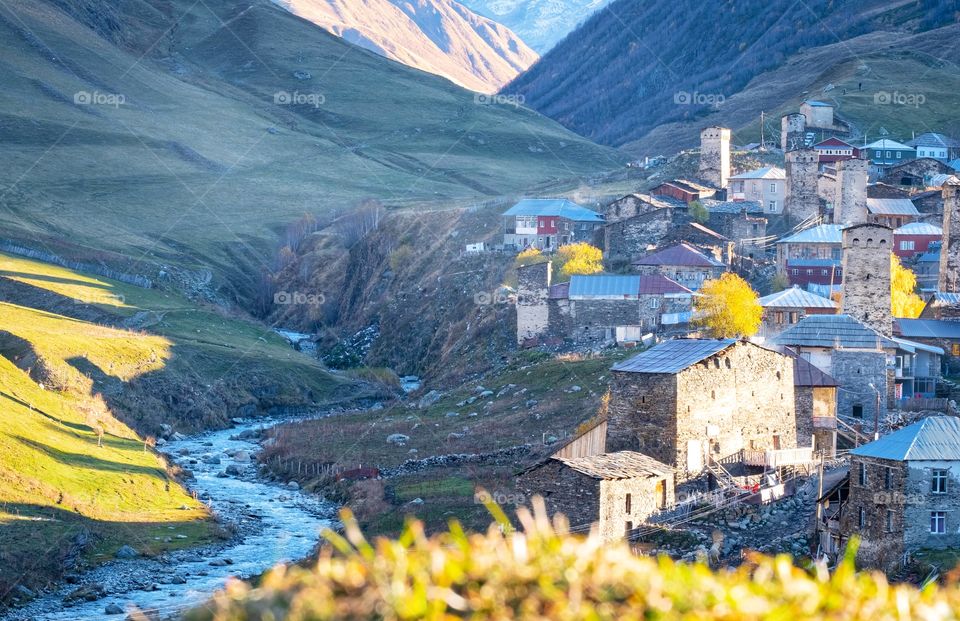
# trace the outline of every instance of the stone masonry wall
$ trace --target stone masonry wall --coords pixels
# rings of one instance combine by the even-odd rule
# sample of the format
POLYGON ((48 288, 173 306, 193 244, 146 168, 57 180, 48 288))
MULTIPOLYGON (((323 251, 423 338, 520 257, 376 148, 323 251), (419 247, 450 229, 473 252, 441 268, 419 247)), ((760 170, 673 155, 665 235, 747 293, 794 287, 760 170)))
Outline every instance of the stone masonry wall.
POLYGON ((623 537, 629 525, 633 530, 644 523, 648 517, 664 507, 664 499, 669 505, 674 502, 674 493, 673 476, 661 478, 655 477, 642 477, 618 480, 601 480, 600 489, 599 528, 601 537, 606 541, 612 541, 623 537), (630 493, 630 511, 626 512, 627 506, 626 497, 630 493))
POLYGON ((785 152, 790 152, 802 148, 804 144, 806 129, 806 118, 803 114, 797 113, 791 113, 781 117, 781 149, 785 152))
POLYGON ((842 266, 843 291, 841 303, 842 312, 870 326, 888 336, 892 335, 892 321, 890 291, 890 256, 893 245, 893 230, 885 226, 861 224, 843 229, 843 251, 842 266))
POLYGON ((861 544, 857 554, 858 565, 879 568, 888 568, 899 560, 904 550, 905 500, 906 468, 903 462, 856 456, 851 456, 849 495, 841 517, 841 532, 847 537, 855 535, 861 536, 861 544), (860 484, 860 468, 862 463, 866 469, 866 484, 860 484), (860 527, 860 509, 864 511, 865 525, 860 527), (892 524, 888 524, 887 511, 893 511, 892 524))
POLYGON ((600 481, 572 469, 555 460, 549 460, 548 462, 518 475, 516 479, 516 487, 526 498, 528 502, 534 496, 538 495, 542 497, 551 516, 556 513, 561 513, 567 516, 569 523, 574 526, 593 523, 598 520, 600 513, 600 481))
POLYGON ((820 199, 818 193, 818 179, 819 155, 815 149, 800 149, 785 153, 786 184, 785 195, 785 213, 794 222, 800 222, 814 219, 820 215, 820 199))
POLYGON ((701 132, 701 150, 699 166, 699 175, 702 179, 718 188, 726 188, 730 174, 730 146, 731 130, 727 128, 715 127, 708 127, 701 132))
POLYGON ((837 162, 836 193, 834 201, 834 219, 835 223, 856 224, 867 222, 868 217, 866 188, 868 178, 869 162, 860 158, 837 162))
POLYGON ((611 397, 608 408, 607 451, 633 450, 643 453, 671 466, 676 458, 677 399, 676 376, 668 374, 658 375, 612 372, 610 389, 611 397))
POLYGON ((940 265, 938 287, 939 291, 949 291, 954 292, 960 290, 960 186, 952 185, 945 185, 942 190, 943 204, 943 220, 942 224, 944 235, 942 248, 946 249, 940 253, 940 265))
POLYGON ((903 519, 905 547, 907 551, 915 551, 919 549, 952 549, 960 548, 960 464, 954 461, 925 462, 913 461, 907 464, 907 478, 903 496, 905 506, 903 519), (932 494, 932 474, 934 469, 948 470, 947 494, 932 494), (943 511, 946 515, 946 532, 942 534, 931 534, 930 529, 930 511, 943 511))
POLYGON ((832 354, 831 374, 839 383, 837 414, 846 419, 852 418, 855 404, 861 406, 865 428, 871 430, 876 413, 877 393, 868 385, 872 383, 880 393, 880 417, 885 416, 887 405, 887 394, 886 353, 882 351, 842 350, 834 350, 832 354))
POLYGON ((547 262, 518 268, 517 272, 518 278, 516 311, 517 317, 517 342, 522 344, 525 340, 542 336, 547 333, 549 325, 548 297, 551 278, 552 262, 547 262))
POLYGON ((638 258, 647 252, 649 247, 659 246, 662 240, 666 237, 674 223, 672 209, 658 209, 658 210, 641 214, 612 223, 608 223, 604 228, 604 246, 605 256, 608 260, 616 258, 624 260, 630 260, 638 258))

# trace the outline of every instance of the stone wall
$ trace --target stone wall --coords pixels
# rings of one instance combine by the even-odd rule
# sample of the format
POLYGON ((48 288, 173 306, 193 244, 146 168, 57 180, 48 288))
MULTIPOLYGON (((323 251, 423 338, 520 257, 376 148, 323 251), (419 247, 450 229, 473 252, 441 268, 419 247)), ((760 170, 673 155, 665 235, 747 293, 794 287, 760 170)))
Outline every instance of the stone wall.
POLYGON ((859 405, 862 409, 862 418, 866 429, 872 430, 876 414, 877 393, 868 385, 872 384, 880 393, 880 409, 879 414, 881 418, 886 414, 887 404, 887 378, 886 367, 887 355, 884 351, 842 350, 833 350, 830 373, 840 385, 837 401, 837 415, 846 419, 853 418, 854 406, 859 405))
POLYGON ((801 149, 787 152, 785 156, 786 185, 785 196, 785 214, 794 222, 801 222, 814 219, 820 215, 820 199, 818 193, 818 179, 819 155, 815 149, 801 149))
POLYGON ((938 281, 938 290, 943 291, 960 291, 960 186, 952 185, 945 185, 942 190, 943 204, 943 239, 942 250, 940 254, 940 265, 938 281))
POLYGON ((947 461, 925 462, 912 461, 907 463, 907 479, 903 497, 905 507, 903 513, 904 541, 906 550, 911 552, 920 549, 953 549, 960 548, 960 491, 960 463, 947 461), (933 469, 948 470, 947 494, 933 494, 930 489, 933 469), (946 513, 946 534, 931 534, 930 529, 930 511, 942 511, 946 513))
POLYGON ((526 340, 545 335, 549 327, 549 319, 548 298, 551 279, 552 262, 547 262, 518 268, 517 273, 518 280, 516 313, 517 317, 517 337, 518 343, 522 343, 526 340))
POLYGON ((856 535, 862 538, 857 555, 858 565, 880 568, 888 568, 899 560, 904 550, 905 509, 904 492, 907 478, 905 463, 858 456, 851 456, 849 495, 841 517, 841 531, 845 537, 856 535), (862 463, 866 469, 866 482, 863 486, 858 475, 862 463), (892 528, 888 528, 887 511, 893 511, 892 528), (864 511, 864 527, 860 526, 860 509, 864 511), (888 485, 887 467, 890 470, 888 485))
POLYGON ((600 483, 599 533, 604 541, 612 541, 622 538, 628 528, 635 529, 647 520, 647 518, 666 506, 672 505, 675 493, 672 477, 642 477, 618 480, 605 480, 600 483), (626 494, 630 495, 630 511, 627 512, 626 494))
POLYGON ((610 387, 611 397, 608 408, 607 451, 631 450, 640 452, 669 465, 674 464, 676 459, 675 443, 677 424, 677 376, 670 374, 659 375, 612 372, 610 387))
POLYGON ((635 271, 640 274, 661 274, 694 291, 698 290, 705 280, 719 278, 727 269, 721 266, 713 267, 683 266, 655 265, 641 265, 635 267, 635 271))
POLYGON ((893 230, 883 225, 861 224, 843 229, 843 254, 842 265, 843 293, 841 303, 841 312, 852 316, 888 336, 892 335, 892 324, 890 284, 890 256, 893 246, 893 230))
POLYGON ((785 152, 789 152, 803 148, 805 140, 806 126, 806 118, 803 114, 797 113, 791 113, 781 117, 781 149, 785 152))
POLYGON ((640 195, 634 194, 630 194, 612 202, 605 208, 605 222, 607 225, 618 222, 654 211, 662 209, 645 200, 640 195))
POLYGON ((528 502, 534 495, 543 497, 549 514, 561 513, 567 516, 570 525, 577 526, 597 522, 600 514, 600 481, 574 470, 553 459, 520 474, 516 478, 516 489, 525 495, 528 502))
POLYGON ((604 253, 607 260, 620 260, 627 261, 636 259, 647 253, 649 248, 659 246, 675 223, 672 209, 666 208, 632 216, 607 224, 604 228, 604 253))
POLYGON ((715 127, 708 127, 701 132, 701 151, 699 165, 699 174, 700 178, 718 188, 726 188, 730 173, 730 146, 731 130, 727 128, 715 127))
MULTIPOLYGON (((825 206, 824 213, 835 214, 835 203, 837 191, 836 176, 832 174, 820 173, 817 179, 817 188, 818 196, 825 206)), ((833 217, 834 222, 837 219, 833 217)))
POLYGON ((860 158, 837 162, 836 191, 834 202, 834 223, 857 224, 867 222, 868 218, 866 187, 868 178, 869 162, 860 158))

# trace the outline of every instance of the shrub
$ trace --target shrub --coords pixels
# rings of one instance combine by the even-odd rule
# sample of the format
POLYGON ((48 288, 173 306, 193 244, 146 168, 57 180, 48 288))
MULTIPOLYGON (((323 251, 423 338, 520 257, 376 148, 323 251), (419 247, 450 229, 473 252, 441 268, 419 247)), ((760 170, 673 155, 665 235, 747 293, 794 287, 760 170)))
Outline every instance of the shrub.
POLYGON ((919 590, 909 585, 890 586, 880 573, 857 573, 849 557, 832 575, 821 565, 808 572, 793 565, 791 557, 756 557, 738 570, 713 571, 703 564, 688 564, 634 555, 625 543, 604 544, 594 535, 586 538, 569 534, 562 516, 551 523, 538 499, 533 514, 522 508, 517 514, 524 531, 514 533, 499 508, 493 507, 504 533, 494 525, 484 534, 467 534, 453 521, 448 532, 428 538, 419 522, 409 522, 398 540, 365 541, 349 514, 345 513, 346 538, 327 532, 333 550, 324 551, 314 568, 280 567, 266 575, 258 589, 236 581, 207 605, 186 615, 189 621, 256 621, 447 619, 545 619, 558 620, 653 619, 668 620, 815 619, 850 620, 955 618, 960 606, 960 590, 954 585, 919 590))

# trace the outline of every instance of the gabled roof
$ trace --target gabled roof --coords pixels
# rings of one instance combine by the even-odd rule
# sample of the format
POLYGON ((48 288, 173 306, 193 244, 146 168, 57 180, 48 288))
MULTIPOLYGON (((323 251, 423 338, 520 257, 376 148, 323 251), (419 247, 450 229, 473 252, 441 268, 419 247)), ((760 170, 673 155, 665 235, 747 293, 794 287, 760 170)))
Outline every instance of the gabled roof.
POLYGON ((506 216, 557 216, 566 218, 573 221, 600 222, 604 220, 603 215, 574 203, 566 199, 523 199, 502 214, 506 216))
POLYGON ((707 256, 688 244, 683 243, 652 253, 633 262, 634 265, 659 265, 701 267, 724 267, 723 263, 707 256))
POLYGON ((624 479, 657 477, 670 475, 674 472, 671 467, 643 454, 632 451, 620 451, 583 457, 571 458, 554 457, 554 459, 579 472, 598 480, 620 480, 624 479))
POLYGON ((778 243, 831 243, 842 244, 842 231, 843 225, 837 224, 822 224, 801 231, 785 238, 781 239, 778 243))
POLYGON ((784 169, 777 167, 765 167, 746 172, 731 176, 729 180, 763 179, 769 179, 782 180, 786 178, 784 169))
POLYGON ((894 337, 892 340, 897 343, 898 348, 909 353, 914 354, 918 351, 922 351, 932 353, 938 355, 944 355, 944 350, 938 347, 904 339, 902 338, 894 337))
POLYGON ((753 201, 721 201, 713 199, 701 199, 701 203, 710 213, 733 213, 738 214, 745 211, 749 214, 764 214, 763 206, 759 202, 753 201))
POLYGON ((852 450, 853 455, 900 461, 923 461, 960 460, 960 418, 949 416, 932 416, 852 450))
POLYGON ((942 236, 942 228, 932 224, 920 222, 912 222, 900 227, 894 231, 895 235, 921 235, 942 236))
POLYGON ((947 164, 954 170, 960 171, 960 158, 952 160, 947 164))
MULTIPOLYGON (((960 304, 960 293, 952 292, 944 292, 938 291, 934 293, 933 299, 931 302, 936 305, 953 305, 960 304)), ((939 259, 939 251, 937 254, 939 259)))
POLYGON ((729 241, 728 238, 698 222, 689 222, 688 226, 695 231, 721 241, 729 241))
POLYGON ((760 305, 765 308, 821 308, 834 309, 838 308, 838 304, 832 300, 804 290, 795 285, 785 290, 765 296, 759 299, 760 305))
POLYGON ((880 198, 867 198, 867 209, 871 214, 886 215, 899 215, 920 216, 919 212, 911 200, 904 198, 900 199, 880 198))
POLYGON ((663 185, 672 185, 691 192, 706 192, 715 191, 718 189, 697 182, 684 179, 671 179, 663 182, 654 187, 659 187, 663 185))
POLYGON ((681 371, 726 349, 739 342, 735 339, 692 339, 680 338, 663 342, 633 357, 615 364, 611 370, 624 372, 658 374, 673 374, 681 371))
POLYGON ((960 322, 954 321, 930 319, 907 319, 902 318, 894 320, 899 334, 906 338, 928 338, 951 339, 960 339, 960 322))
POLYGON ((813 148, 822 148, 839 147, 855 149, 858 148, 851 144, 840 139, 836 137, 832 137, 825 140, 819 142, 814 145, 813 144, 813 148))
POLYGON ((941 188, 945 185, 955 185, 960 184, 960 180, 954 175, 950 174, 940 173, 931 176, 926 184, 929 187, 941 188))
POLYGON ((662 275, 632 275, 594 274, 592 275, 572 275, 569 285, 568 294, 569 299, 636 299, 641 295, 684 294, 692 294, 690 290, 676 282, 662 275))
POLYGON ((910 151, 914 150, 912 147, 888 138, 883 138, 863 147, 864 149, 885 150, 905 150, 910 151))
POLYGON ((773 338, 772 342, 777 345, 811 347, 866 349, 874 349, 878 347, 885 349, 896 349, 898 344, 874 329, 846 314, 833 315, 823 314, 809 315, 793 326, 773 338))
POLYGON ((955 148, 960 147, 960 142, 943 134, 934 132, 926 132, 905 143, 910 146, 915 147, 921 146, 926 147, 955 148))

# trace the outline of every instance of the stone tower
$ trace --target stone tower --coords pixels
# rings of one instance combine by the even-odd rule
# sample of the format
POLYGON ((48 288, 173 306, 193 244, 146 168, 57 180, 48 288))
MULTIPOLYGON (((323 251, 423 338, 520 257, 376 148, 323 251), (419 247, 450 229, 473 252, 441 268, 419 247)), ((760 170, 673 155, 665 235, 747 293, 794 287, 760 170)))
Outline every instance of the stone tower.
POLYGON ((781 117, 781 149, 786 153, 795 150, 803 148, 805 143, 806 123, 806 118, 803 114, 797 113, 791 113, 781 117))
POLYGON ((868 221, 867 200, 868 161, 861 159, 852 159, 837 162, 836 189, 834 204, 834 222, 840 224, 860 224, 868 221))
POLYGON ((704 129, 701 133, 701 150, 699 166, 699 175, 701 179, 719 188, 726 188, 730 174, 730 149, 731 129, 714 126, 704 129))
POLYGON ((865 323, 888 337, 892 336, 893 322, 891 308, 891 276, 890 259, 893 243, 893 229, 880 224, 857 224, 842 229, 842 289, 841 312, 865 323))
POLYGON ((943 186, 942 193, 944 206, 943 215, 943 238, 940 256, 938 290, 946 292, 957 292, 960 288, 960 185, 951 181, 943 186))
POLYGON ((785 196, 785 212, 790 219, 795 222, 801 222, 814 219, 820 215, 820 199, 818 194, 819 162, 819 155, 815 149, 803 149, 788 151, 785 155, 785 169, 786 173, 785 196))
POLYGON ((543 336, 548 332, 549 324, 549 310, 548 303, 552 269, 552 262, 548 262, 520 267, 517 271, 518 279, 516 308, 517 318, 517 340, 520 345, 526 340, 543 336))

